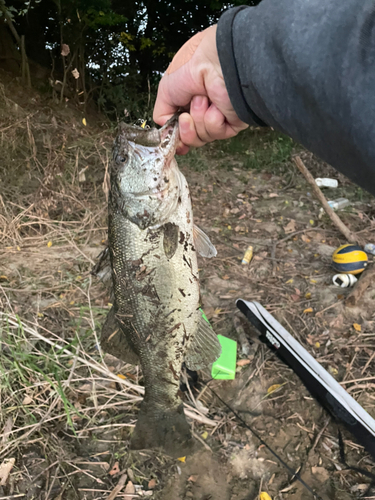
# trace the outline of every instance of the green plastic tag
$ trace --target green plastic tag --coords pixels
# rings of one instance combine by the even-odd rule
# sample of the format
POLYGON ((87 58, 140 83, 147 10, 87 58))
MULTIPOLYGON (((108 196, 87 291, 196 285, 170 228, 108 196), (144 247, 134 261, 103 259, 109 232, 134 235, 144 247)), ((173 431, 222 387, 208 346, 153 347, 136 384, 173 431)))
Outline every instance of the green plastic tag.
MULTIPOLYGON (((237 342, 221 335, 217 335, 218 339, 222 347, 222 352, 220 357, 213 363, 211 373, 212 378, 216 379, 227 380, 234 380, 235 378, 236 363, 237 357, 237 342)), ((200 311, 204 320, 211 326, 210 323, 203 310, 200 307, 200 311)))
POLYGON ((212 368, 211 375, 213 379, 231 380, 235 379, 236 364, 237 354, 237 342, 221 335, 217 335, 222 348, 222 353, 220 357, 213 363, 212 368))

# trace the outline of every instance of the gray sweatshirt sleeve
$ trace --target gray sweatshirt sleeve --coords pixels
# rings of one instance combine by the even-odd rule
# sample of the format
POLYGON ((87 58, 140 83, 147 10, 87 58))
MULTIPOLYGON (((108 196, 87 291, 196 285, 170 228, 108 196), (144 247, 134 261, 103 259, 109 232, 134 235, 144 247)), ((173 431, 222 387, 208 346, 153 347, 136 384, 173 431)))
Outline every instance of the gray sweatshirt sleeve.
POLYGON ((219 20, 217 35, 217 47, 225 81, 232 104, 239 117, 247 124, 271 126, 289 135, 365 189, 375 195, 375 0, 263 0, 257 7, 239 7, 226 11, 219 20))

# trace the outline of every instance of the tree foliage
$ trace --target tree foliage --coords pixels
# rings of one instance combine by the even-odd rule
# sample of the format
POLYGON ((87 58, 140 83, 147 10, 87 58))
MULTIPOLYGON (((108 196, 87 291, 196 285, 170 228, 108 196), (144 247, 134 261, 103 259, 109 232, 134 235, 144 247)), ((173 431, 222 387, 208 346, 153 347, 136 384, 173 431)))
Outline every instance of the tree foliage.
MULTIPOLYGON (((235 0, 230 3, 217 0, 186 0, 182 2, 173 2, 166 0, 27 0, 0 0, 6 5, 20 34, 25 36, 27 55, 34 61, 52 70, 54 79, 62 82, 61 100, 66 97, 66 89, 70 88, 74 98, 83 106, 91 99, 95 99, 99 106, 113 117, 127 116, 132 120, 150 115, 153 103, 153 95, 159 79, 176 52, 187 39, 197 32, 217 22, 223 10, 240 2, 235 0)), ((251 6, 261 0, 248 1, 251 6)))

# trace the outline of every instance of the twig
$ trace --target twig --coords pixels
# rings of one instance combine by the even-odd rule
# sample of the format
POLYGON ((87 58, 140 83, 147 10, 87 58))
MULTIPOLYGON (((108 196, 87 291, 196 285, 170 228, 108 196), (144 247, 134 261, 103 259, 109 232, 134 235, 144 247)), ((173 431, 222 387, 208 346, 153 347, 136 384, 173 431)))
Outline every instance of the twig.
POLYGON ((329 205, 324 195, 321 190, 317 185, 313 177, 306 167, 303 162, 299 156, 295 156, 293 159, 297 167, 304 176, 306 180, 310 185, 315 195, 318 199, 322 205, 325 211, 330 218, 333 223, 337 228, 343 235, 348 242, 361 244, 362 243, 361 239, 351 232, 334 211, 329 205))
POLYGON ((372 284, 375 278, 375 267, 373 267, 365 271, 353 290, 345 300, 345 305, 348 307, 352 307, 356 306, 369 286, 372 284))
POLYGON ((107 500, 114 500, 118 494, 124 486, 127 478, 127 474, 125 472, 120 478, 118 483, 109 495, 108 494, 107 500))
POLYGON ((317 312, 315 316, 316 316, 316 317, 320 315, 328 310, 333 308, 340 304, 342 304, 342 301, 337 301, 339 302, 336 302, 327 307, 322 310, 317 312))
POLYGON ((316 447, 319 441, 328 425, 330 420, 330 417, 328 417, 325 423, 322 428, 319 432, 309 453, 313 451, 316 447))
POLYGON ((375 380, 375 376, 373 376, 371 377, 361 378, 352 380, 348 380, 340 382, 339 381, 340 385, 345 385, 350 383, 366 381, 371 380, 375 380))
POLYGON ((374 351, 364 367, 361 372, 362 376, 367 369, 369 365, 375 356, 375 351, 374 351))
POLYGON ((193 437, 199 441, 204 447, 206 449, 212 453, 213 453, 212 449, 211 448, 198 434, 193 431, 192 432, 193 437))

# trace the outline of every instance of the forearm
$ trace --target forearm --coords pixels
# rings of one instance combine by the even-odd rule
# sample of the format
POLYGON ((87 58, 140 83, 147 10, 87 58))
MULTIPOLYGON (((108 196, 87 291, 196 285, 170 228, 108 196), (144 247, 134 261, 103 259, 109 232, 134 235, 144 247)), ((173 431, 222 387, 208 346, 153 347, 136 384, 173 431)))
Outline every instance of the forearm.
POLYGON ((240 118, 247 123, 254 125, 266 124, 282 131, 301 143, 364 188, 375 194, 375 142, 373 138, 375 129, 375 27, 375 1, 365 0, 359 4, 357 0, 309 0, 263 0, 259 6, 225 12, 219 22, 217 36, 218 52, 228 92, 235 110, 240 118))

